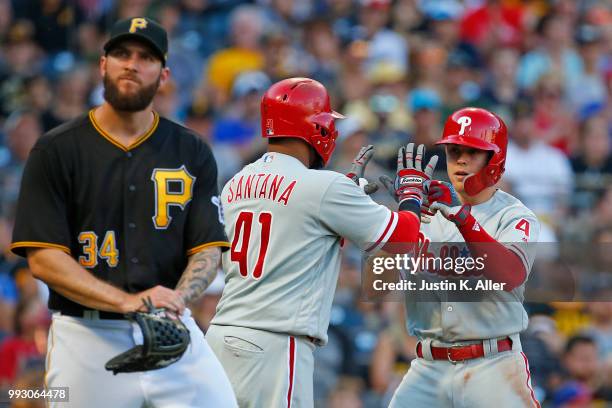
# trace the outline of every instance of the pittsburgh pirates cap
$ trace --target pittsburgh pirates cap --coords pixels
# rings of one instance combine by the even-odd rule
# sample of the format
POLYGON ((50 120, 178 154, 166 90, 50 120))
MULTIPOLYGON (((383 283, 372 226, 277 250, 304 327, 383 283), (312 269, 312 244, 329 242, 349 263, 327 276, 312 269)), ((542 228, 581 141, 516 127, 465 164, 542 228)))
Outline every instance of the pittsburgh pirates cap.
POLYGON ((144 17, 135 17, 118 21, 112 27, 110 33, 110 39, 104 44, 104 51, 107 53, 116 45, 123 40, 131 38, 143 41, 150 45, 160 58, 164 66, 166 62, 168 49, 168 43, 167 34, 164 28, 158 23, 151 19, 144 17))

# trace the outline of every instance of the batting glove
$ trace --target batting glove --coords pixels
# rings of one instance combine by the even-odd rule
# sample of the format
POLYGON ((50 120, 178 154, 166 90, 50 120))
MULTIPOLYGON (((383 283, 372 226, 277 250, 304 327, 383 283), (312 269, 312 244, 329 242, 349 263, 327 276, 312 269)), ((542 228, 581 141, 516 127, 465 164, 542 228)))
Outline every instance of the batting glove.
POLYGON ((402 146, 398 152, 397 171, 395 181, 391 180, 388 176, 384 175, 379 178, 381 182, 396 201, 401 204, 404 201, 409 199, 418 202, 419 206, 422 204, 424 195, 423 186, 424 181, 430 181, 438 161, 438 155, 432 156, 424 171, 422 168, 422 161, 425 151, 425 145, 422 144, 418 146, 416 156, 414 156, 414 143, 409 143, 406 147, 402 146))
POLYGON ((379 186, 375 183, 371 183, 366 179, 364 177, 366 166, 373 156, 374 152, 374 145, 369 145, 361 148, 360 150, 353 160, 349 173, 345 175, 355 182, 367 195, 372 194, 378 190, 379 186))
POLYGON ((424 223, 429 223, 432 217, 438 210, 431 209, 431 205, 437 201, 450 207, 454 207, 462 205, 454 187, 450 183, 438 180, 429 180, 424 183, 424 195, 422 207, 421 221, 424 223))
POLYGON ((461 227, 465 225, 471 215, 471 205, 465 204, 458 208, 456 207, 453 208, 440 201, 430 204, 430 209, 434 211, 440 211, 445 218, 454 223, 457 227, 461 227))

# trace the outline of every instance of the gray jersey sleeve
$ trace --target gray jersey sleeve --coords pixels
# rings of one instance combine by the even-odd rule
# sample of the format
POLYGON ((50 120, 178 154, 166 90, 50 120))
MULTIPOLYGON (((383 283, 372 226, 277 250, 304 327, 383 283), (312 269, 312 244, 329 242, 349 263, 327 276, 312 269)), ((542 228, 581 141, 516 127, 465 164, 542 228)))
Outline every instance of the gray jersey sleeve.
POLYGON ((319 218, 323 226, 331 232, 349 240, 362 249, 366 250, 384 243, 392 233, 398 218, 386 207, 376 203, 353 182, 343 175, 339 175, 331 183, 322 197, 320 208, 319 218))
POLYGON ((500 220, 501 224, 497 239, 512 251, 517 254, 523 263, 528 275, 534 262, 536 254, 536 244, 538 240, 540 228, 539 222, 533 213, 526 211, 519 211, 517 210, 511 211, 504 217, 500 220))

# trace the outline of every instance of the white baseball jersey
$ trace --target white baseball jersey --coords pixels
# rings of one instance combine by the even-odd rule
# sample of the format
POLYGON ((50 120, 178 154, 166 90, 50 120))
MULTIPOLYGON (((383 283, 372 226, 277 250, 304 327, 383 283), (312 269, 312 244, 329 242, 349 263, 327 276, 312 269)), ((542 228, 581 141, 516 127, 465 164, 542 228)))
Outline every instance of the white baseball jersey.
MULTIPOLYGON (((445 342, 452 342, 500 337, 520 332, 527 327, 528 317, 523 307, 524 283, 511 291, 496 291, 482 292, 484 296, 481 301, 467 302, 421 301, 409 291, 405 298, 407 314, 407 326, 410 333, 421 338, 430 338, 445 342)), ((517 199, 498 189, 491 199, 483 203, 473 206, 471 212, 477 221, 476 228, 481 227, 493 238, 518 255, 529 275, 535 256, 535 244, 538 240, 540 226, 536 216, 517 199)), ((438 212, 432 219, 431 224, 421 224, 420 241, 425 245, 433 244, 429 250, 436 256, 441 256, 442 248, 438 243, 461 243, 466 242, 455 224, 447 220, 438 212)), ((427 279, 445 279, 449 276, 438 277, 428 272, 419 272, 427 274, 427 279)), ((460 244, 455 253, 460 253, 464 250, 465 244, 460 244)))
POLYGON ((385 207, 376 203, 345 175, 331 171, 309 169, 294 157, 273 152, 246 166, 224 186, 221 196, 226 232, 232 243, 231 249, 223 254, 223 266, 226 273, 226 285, 211 324, 238 326, 275 332, 315 337, 321 345, 326 343, 332 301, 340 266, 341 238, 346 238, 365 250, 373 243, 383 244, 391 234, 397 222, 397 215, 385 207))

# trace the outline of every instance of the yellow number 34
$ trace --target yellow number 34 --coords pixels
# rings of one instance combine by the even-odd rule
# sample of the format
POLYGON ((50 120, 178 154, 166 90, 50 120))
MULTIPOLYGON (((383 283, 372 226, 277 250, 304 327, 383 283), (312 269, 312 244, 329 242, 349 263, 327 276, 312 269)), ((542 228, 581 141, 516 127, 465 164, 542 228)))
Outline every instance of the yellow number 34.
POLYGON ((98 257, 106 261, 109 267, 115 267, 118 265, 119 257, 119 252, 117 248, 115 233, 114 231, 107 231, 100 247, 98 249, 98 237, 96 233, 92 231, 84 231, 79 234, 78 238, 78 242, 83 245, 83 255, 78 257, 79 262, 83 267, 90 268, 97 266, 98 262, 98 257))

